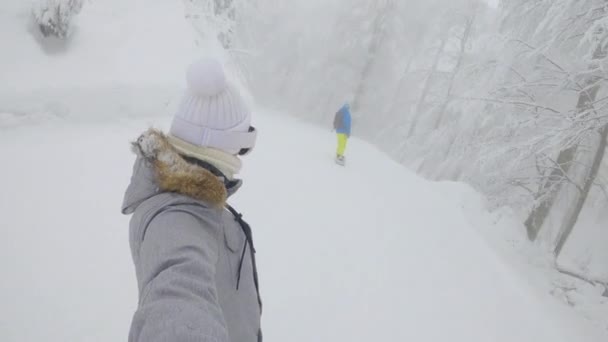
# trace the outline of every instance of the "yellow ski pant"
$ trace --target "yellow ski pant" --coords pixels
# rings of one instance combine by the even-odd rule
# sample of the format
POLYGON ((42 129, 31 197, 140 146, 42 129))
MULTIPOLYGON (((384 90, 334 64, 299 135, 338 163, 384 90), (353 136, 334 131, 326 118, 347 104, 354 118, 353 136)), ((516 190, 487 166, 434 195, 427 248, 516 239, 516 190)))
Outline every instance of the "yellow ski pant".
POLYGON ((338 140, 337 156, 344 156, 345 151, 346 149, 348 138, 349 137, 345 134, 339 133, 337 134, 338 140))

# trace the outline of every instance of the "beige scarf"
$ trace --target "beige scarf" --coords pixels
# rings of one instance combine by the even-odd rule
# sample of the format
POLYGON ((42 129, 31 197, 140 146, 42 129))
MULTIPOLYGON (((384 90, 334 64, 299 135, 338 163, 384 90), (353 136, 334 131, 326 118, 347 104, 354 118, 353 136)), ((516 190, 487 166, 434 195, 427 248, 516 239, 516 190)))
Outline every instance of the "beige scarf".
POLYGON ((239 173, 242 167, 242 161, 236 156, 220 150, 212 148, 196 146, 171 135, 166 136, 170 144, 180 153, 186 156, 201 160, 211 164, 217 168, 230 180, 234 179, 235 175, 239 173))

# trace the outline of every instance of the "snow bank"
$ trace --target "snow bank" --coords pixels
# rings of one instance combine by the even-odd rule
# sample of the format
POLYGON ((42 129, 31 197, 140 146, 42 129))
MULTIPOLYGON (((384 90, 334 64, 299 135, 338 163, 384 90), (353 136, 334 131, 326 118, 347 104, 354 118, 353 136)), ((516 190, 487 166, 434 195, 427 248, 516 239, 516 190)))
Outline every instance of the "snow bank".
POLYGON ((184 9, 181 3, 158 0, 108 0, 86 2, 82 12, 75 19, 73 36, 63 46, 56 41, 43 41, 31 24, 29 1, 9 1, 0 12, 0 40, 3 52, 0 57, 0 112, 9 113, 19 122, 22 115, 49 117, 75 117, 103 118, 114 115, 136 116, 157 114, 178 98, 183 88, 185 66, 201 55, 196 36, 191 26, 184 16, 184 9))

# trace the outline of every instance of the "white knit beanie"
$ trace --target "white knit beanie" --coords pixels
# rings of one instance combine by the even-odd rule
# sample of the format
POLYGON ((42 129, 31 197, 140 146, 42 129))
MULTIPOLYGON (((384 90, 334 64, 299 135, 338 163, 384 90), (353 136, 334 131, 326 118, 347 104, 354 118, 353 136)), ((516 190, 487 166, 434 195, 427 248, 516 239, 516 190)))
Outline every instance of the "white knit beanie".
POLYGON ((173 119, 169 137, 178 144, 172 144, 181 152, 192 157, 203 159, 209 149, 219 150, 234 155, 245 149, 251 149, 255 146, 256 131, 250 131, 251 119, 251 112, 235 86, 227 80, 221 63, 215 59, 207 58, 198 61, 189 66, 186 75, 188 88, 173 119))

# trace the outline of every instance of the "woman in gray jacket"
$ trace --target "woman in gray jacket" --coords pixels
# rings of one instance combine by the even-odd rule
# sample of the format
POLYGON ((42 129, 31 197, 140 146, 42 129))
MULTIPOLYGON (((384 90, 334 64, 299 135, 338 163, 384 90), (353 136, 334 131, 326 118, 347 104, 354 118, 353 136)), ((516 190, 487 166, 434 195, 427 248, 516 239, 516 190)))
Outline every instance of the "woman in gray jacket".
POLYGON ((133 318, 129 339, 133 342, 253 342, 262 340, 260 326, 261 306, 251 229, 235 210, 226 205, 226 201, 242 184, 235 177, 241 167, 240 155, 244 155, 254 147, 257 132, 251 127, 251 112, 234 86, 227 81, 220 62, 207 58, 189 66, 187 73, 188 89, 174 118, 169 134, 151 129, 141 135, 132 145, 137 156, 130 184, 126 192, 122 209, 123 214, 133 214, 130 224, 130 244, 139 288, 139 305, 133 318))

